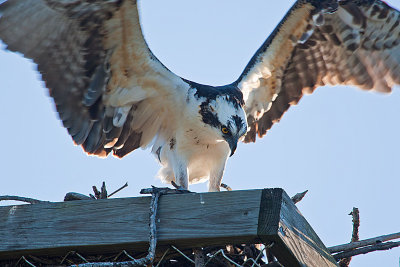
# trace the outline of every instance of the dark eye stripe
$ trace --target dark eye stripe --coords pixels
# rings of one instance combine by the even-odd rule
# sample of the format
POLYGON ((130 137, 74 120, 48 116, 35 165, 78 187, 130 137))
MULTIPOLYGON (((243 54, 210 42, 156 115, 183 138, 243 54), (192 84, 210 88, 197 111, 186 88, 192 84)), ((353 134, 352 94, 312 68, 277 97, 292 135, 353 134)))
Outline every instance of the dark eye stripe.
POLYGON ((233 114, 232 119, 236 125, 237 129, 240 129, 244 127, 245 125, 245 124, 242 119, 242 117, 241 119, 238 115, 234 115, 233 114))

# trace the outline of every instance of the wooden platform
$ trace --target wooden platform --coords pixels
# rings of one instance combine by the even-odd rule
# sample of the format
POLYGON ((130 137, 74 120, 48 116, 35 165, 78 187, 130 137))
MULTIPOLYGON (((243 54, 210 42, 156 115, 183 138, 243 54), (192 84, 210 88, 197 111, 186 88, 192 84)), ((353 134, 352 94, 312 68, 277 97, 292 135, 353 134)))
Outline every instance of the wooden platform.
MULTIPOLYGON (((264 189, 211 193, 196 193, 161 196, 159 205, 157 226, 158 248, 173 245, 181 249, 217 245, 251 243, 274 244, 271 249, 283 266, 337 266, 335 261, 329 253, 324 245, 285 192, 281 189, 264 189)), ((134 249, 138 251, 147 251, 148 245, 149 206, 150 197, 137 197, 105 200, 92 200, 26 205, 0 207, 0 260, 17 258, 23 255, 61 255, 72 250, 84 253, 109 253, 118 252, 124 249, 134 249)))

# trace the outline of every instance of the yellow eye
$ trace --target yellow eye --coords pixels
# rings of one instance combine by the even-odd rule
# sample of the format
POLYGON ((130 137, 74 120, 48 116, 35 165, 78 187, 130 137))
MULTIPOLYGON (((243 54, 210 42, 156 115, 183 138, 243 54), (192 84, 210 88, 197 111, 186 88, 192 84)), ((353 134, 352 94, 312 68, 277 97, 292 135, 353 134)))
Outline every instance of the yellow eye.
POLYGON ((222 130, 223 133, 225 134, 229 133, 229 130, 225 127, 223 127, 222 130))

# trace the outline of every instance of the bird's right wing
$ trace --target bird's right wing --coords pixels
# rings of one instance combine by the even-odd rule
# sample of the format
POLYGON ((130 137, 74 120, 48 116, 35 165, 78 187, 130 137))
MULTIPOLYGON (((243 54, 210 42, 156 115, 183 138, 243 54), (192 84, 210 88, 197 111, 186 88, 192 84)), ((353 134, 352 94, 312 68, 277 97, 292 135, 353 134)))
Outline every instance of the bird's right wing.
MULTIPOLYGON (((60 118, 76 144, 81 145, 88 154, 104 156, 112 151, 116 156, 121 157, 137 148, 146 146, 162 130, 173 129, 185 98, 187 84, 161 64, 151 53, 142 35, 136 1, 132 0, 8 0, 0 5, 0 40, 7 44, 8 50, 21 52, 25 57, 32 59, 36 63, 54 101, 60 118)), ((37 131, 41 129, 31 129, 37 131)))
POLYGON ((245 142, 255 142, 256 136, 263 137, 274 123, 279 121, 282 116, 290 106, 297 103, 305 93, 312 93, 316 87, 327 85, 353 85, 365 90, 374 90, 388 93, 395 84, 400 84, 400 12, 378 0, 298 0, 270 36, 256 53, 236 83, 243 93, 249 126, 249 130, 245 138, 245 142))

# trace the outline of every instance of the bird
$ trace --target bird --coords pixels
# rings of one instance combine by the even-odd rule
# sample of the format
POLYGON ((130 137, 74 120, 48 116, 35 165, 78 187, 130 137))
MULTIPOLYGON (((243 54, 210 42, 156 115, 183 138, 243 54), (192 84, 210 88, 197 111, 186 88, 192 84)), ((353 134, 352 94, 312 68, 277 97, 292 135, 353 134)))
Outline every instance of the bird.
POLYGON ((158 176, 166 183, 176 182, 182 189, 188 189, 190 183, 209 181, 208 191, 219 191, 226 163, 229 157, 235 153, 238 142, 251 143, 264 136, 274 123, 278 122, 290 106, 297 104, 304 94, 310 94, 318 87, 326 85, 352 85, 363 89, 389 93, 395 85, 400 83, 400 12, 379 0, 297 0, 272 33, 255 53, 237 80, 224 86, 214 86, 201 84, 188 80, 173 73, 150 51, 142 32, 137 4, 135 0, 9 0, 0 4, 0 38, 7 46, 8 50, 21 53, 35 62, 54 102, 60 119, 76 145, 80 145, 87 154, 105 157, 111 154, 120 158, 139 148, 149 147, 161 166, 158 176))

